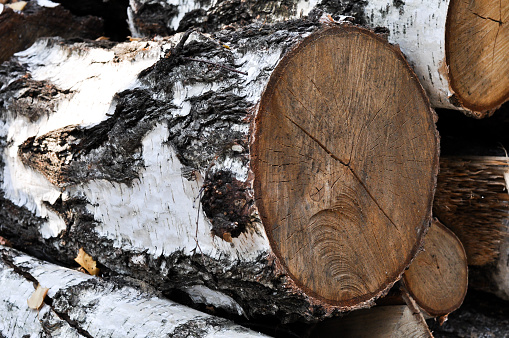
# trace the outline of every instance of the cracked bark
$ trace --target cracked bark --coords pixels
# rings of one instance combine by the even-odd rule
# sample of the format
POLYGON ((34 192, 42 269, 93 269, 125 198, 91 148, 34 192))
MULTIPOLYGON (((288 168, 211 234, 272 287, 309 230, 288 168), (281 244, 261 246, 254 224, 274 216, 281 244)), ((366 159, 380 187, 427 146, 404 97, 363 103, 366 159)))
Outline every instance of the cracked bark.
MULTIPOLYGON (((17 72, 1 71, 2 94, 3 198, 17 208, 18 217, 3 212, 0 233, 19 247, 70 266, 80 246, 99 262, 106 275, 125 275, 144 281, 167 295, 181 292, 191 299, 242 317, 277 316, 281 321, 316 320, 350 309, 368 306, 399 278, 415 254, 430 221, 430 211, 437 166, 438 143, 433 114, 418 82, 398 50, 369 30, 346 26, 322 26, 316 22, 298 20, 271 25, 251 25, 238 30, 222 30, 211 37, 195 32, 158 41, 144 41, 119 44, 44 39, 2 68, 20 64, 17 72), (52 108, 28 115, 18 101, 5 99, 22 89, 8 85, 23 77, 30 68, 30 80, 19 84, 39 88, 55 82, 52 108), (301 108, 275 107, 271 99, 274 93, 284 93, 284 88, 293 90, 307 105, 309 100, 322 104, 305 113, 301 108), (296 223, 293 239, 305 240, 285 254, 280 241, 269 235, 284 218, 284 227, 296 223), (282 195, 277 218, 265 193, 297 190, 302 183, 312 188, 289 204, 282 195), (287 260, 291 256, 303 261, 297 266, 317 267, 315 283, 303 278, 287 260), (306 57, 318 50, 327 60, 310 63, 295 71, 285 70, 288 65, 315 59, 306 57), (321 143, 323 148, 288 121, 272 117, 283 111, 321 143), (314 226, 327 220, 331 231, 302 233, 298 227, 314 226), (332 158, 324 149, 351 157, 347 168, 332 158), (17 233, 16 218, 30 229, 31 239, 17 233), (368 243, 365 255, 351 253, 358 243, 368 243), (339 247, 329 245, 328 232, 337 236, 339 247), (344 53, 334 53, 338 41, 344 45, 344 53), (355 268, 360 261, 362 280, 357 279, 355 268), (318 256, 309 255, 308 247, 317 247, 318 256), (206 60, 230 69, 192 60, 206 60), (305 76, 298 73, 305 69, 314 70, 305 76), (369 267, 377 255, 379 266, 369 267), (284 87, 279 86, 278 79, 284 77, 284 87), (67 55, 62 59, 51 59, 56 55, 67 55), (270 174, 271 167, 283 171, 270 174), (346 255, 338 259, 333 252, 346 255), (394 87, 379 85, 394 82, 394 87), (315 284, 322 279, 327 285, 315 284)), ((46 105, 41 98, 33 106, 46 105)))
POLYGON ((140 282, 129 278, 111 278, 105 279, 95 278, 80 272, 41 261, 10 248, 0 247, 1 254, 0 263, 0 283, 4 291, 4 296, 0 304, 1 312, 0 335, 8 337, 19 337, 27 335, 78 337, 112 337, 163 336, 182 337, 187 336, 212 337, 220 335, 226 335, 238 337, 265 337, 265 336, 235 324, 227 320, 202 313, 165 299, 155 290, 140 282), (50 289, 42 307, 38 312, 27 307, 27 299, 35 289, 37 283, 50 289), (103 318, 108 318, 106 325, 103 318))

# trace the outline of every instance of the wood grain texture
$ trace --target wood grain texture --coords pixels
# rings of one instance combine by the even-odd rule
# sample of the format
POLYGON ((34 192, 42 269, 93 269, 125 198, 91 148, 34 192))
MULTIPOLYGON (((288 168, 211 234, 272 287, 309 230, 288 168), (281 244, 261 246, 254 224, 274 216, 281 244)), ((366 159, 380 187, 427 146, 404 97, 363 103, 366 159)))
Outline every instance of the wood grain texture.
POLYGON ((364 29, 348 27, 329 29, 309 37, 283 59, 273 74, 262 98, 255 124, 255 135, 252 147, 255 199, 273 249, 296 283, 309 294, 333 304, 346 307, 376 298, 396 281, 415 255, 423 234, 430 221, 430 206, 433 195, 438 156, 437 136, 432 113, 423 91, 399 51, 374 34, 364 29))
POLYGON ((461 104, 471 110, 480 111, 493 110, 509 99, 509 59, 508 55, 509 45, 509 1, 503 0, 451 0, 448 12, 446 32, 446 56, 451 86, 461 104))
POLYGON ((435 220, 426 234, 423 251, 419 253, 403 276, 405 287, 421 309, 431 316, 440 316, 448 314, 461 306, 467 291, 468 279, 467 258, 461 242, 452 232, 439 222, 435 220))

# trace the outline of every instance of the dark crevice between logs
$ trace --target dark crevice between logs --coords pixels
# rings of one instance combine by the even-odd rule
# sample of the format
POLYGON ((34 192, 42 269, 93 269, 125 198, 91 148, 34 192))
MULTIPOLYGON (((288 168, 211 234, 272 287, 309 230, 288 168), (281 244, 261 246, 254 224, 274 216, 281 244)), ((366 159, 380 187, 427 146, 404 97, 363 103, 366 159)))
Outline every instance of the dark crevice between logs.
MULTIPOLYGON (((43 302, 50 307, 53 312, 60 318, 68 323, 72 327, 78 331, 78 333, 85 337, 89 338, 93 338, 93 336, 80 326, 78 322, 71 319, 67 313, 59 311, 55 308, 54 303, 54 299, 47 295, 46 295, 43 302)), ((2 258, 5 263, 14 270, 14 272, 26 279, 27 281, 32 282, 35 290, 40 283, 37 280, 34 276, 27 271, 21 267, 17 266, 8 256, 5 252, 2 252, 2 258)))
POLYGON ((509 154, 509 133, 506 132, 509 128, 509 105, 507 102, 491 116, 480 120, 465 116, 462 112, 442 109, 436 109, 439 116, 437 127, 441 137, 441 156, 505 156, 509 154))
POLYGON ((127 22, 127 8, 129 4, 129 0, 110 0, 106 1, 102 0, 84 0, 80 1, 66 0, 56 0, 55 2, 59 3, 73 14, 77 16, 94 16, 102 19, 104 23, 104 35, 114 41, 125 41, 128 35, 130 35, 127 22))

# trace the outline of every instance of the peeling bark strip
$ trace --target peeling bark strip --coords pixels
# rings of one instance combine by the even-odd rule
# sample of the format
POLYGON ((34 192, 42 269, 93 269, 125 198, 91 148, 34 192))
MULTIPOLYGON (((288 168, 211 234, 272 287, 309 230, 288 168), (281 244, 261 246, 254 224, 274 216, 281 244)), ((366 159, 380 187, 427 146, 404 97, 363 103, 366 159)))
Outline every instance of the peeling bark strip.
MULTIPOLYGON (((372 32, 354 27, 323 27, 316 22, 297 20, 271 25, 251 25, 238 30, 223 30, 211 36, 193 32, 158 41, 126 43, 111 45, 43 40, 15 58, 30 74, 31 80, 51 84, 71 94, 54 96, 54 111, 33 121, 24 114, 15 113, 17 101, 2 105, 2 135, 4 139, 2 188, 5 198, 41 223, 29 227, 38 233, 32 241, 16 240, 24 248, 37 247, 39 252, 71 264, 81 246, 107 271, 137 278, 168 294, 178 288, 197 301, 246 317, 273 315, 286 322, 298 320, 315 321, 341 311, 368 306, 398 279, 415 254, 428 225, 437 166, 438 141, 432 112, 422 90, 400 52, 372 32), (298 266, 315 269, 315 280, 302 276, 298 266), (287 227, 288 235, 275 231, 277 224, 287 227), (273 200, 278 199, 280 214, 274 213, 273 200), (296 195, 275 196, 283 191, 295 191, 296 195), (224 65, 238 72, 193 59, 224 65), (363 255, 359 249, 372 245, 363 255), (283 244, 292 231, 295 235, 283 244)), ((24 76, 21 71, 0 77, 6 85, 24 76)), ((5 222, 1 234, 16 234, 16 224, 5 222)))
POLYGON ((509 5, 506 1, 492 0, 435 0, 431 1, 415 0, 398 1, 390 0, 337 1, 323 0, 243 1, 233 0, 201 1, 173 1, 171 5, 164 1, 130 0, 130 29, 133 35, 140 36, 167 35, 175 30, 180 31, 193 27, 210 31, 229 25, 241 25, 257 21, 270 22, 306 16, 315 17, 323 11, 336 17, 349 16, 358 24, 367 25, 372 28, 381 27, 388 28, 390 42, 400 46, 427 92, 434 107, 462 110, 476 117, 484 117, 509 99, 509 58, 505 57, 509 43, 509 25, 504 24, 509 18, 509 5), (162 12, 161 7, 169 8, 162 12))
POLYGON ((26 335, 73 337, 203 337, 233 336, 238 337, 266 337, 227 320, 211 316, 162 298, 156 291, 133 279, 112 278, 107 280, 92 277, 83 273, 40 261, 15 250, 2 247, 0 261, 0 284, 4 293, 0 305, 0 335, 7 337, 20 337, 26 335), (34 280, 50 289, 44 304, 39 312, 28 308, 27 299, 34 290, 34 280))

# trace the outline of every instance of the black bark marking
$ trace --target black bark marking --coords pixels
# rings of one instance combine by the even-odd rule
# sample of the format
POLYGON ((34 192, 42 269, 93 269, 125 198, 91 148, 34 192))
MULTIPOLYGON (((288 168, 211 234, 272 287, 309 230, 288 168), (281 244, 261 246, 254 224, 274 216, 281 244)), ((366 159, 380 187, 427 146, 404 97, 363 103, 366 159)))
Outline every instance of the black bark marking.
POLYGON ((246 228, 250 222, 250 216, 249 212, 250 208, 253 204, 253 199, 248 194, 248 188, 245 182, 241 182, 234 178, 230 172, 224 171, 218 171, 206 177, 204 184, 204 192, 201 201, 205 213, 211 221, 213 234, 227 241, 231 242, 231 238, 238 237, 246 228))
POLYGON ((50 182, 60 187, 81 183, 96 179, 104 179, 114 182, 130 183, 139 176, 139 172, 143 167, 143 161, 140 155, 141 145, 143 138, 152 128, 155 123, 173 106, 168 103, 154 100, 148 91, 137 89, 120 92, 116 97, 117 104, 114 115, 95 126, 85 128, 78 126, 69 126, 55 130, 39 137, 31 137, 19 146, 18 153, 24 164, 44 174, 50 182))

